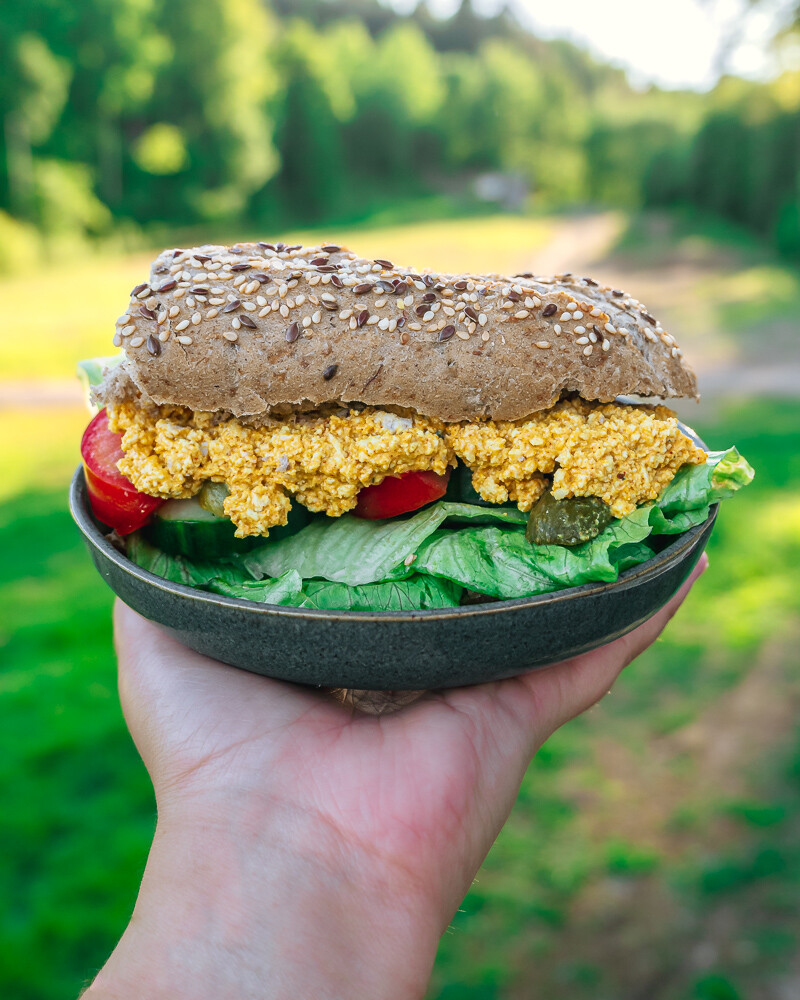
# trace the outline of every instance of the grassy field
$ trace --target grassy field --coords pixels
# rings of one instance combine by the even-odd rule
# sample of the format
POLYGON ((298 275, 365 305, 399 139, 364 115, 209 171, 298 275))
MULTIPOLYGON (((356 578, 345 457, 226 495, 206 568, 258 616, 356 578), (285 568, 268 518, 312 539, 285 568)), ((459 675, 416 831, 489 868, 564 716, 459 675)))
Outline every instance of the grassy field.
MULTIPOLYGON (((429 996, 442 1000, 782 1000, 800 995, 800 757, 798 647, 800 640, 800 401, 717 398, 692 421, 714 448, 736 443, 758 470, 755 484, 724 507, 710 546, 711 568, 664 638, 632 667, 604 703, 557 734, 530 768, 514 812, 443 942, 429 996)), ((0 838, 0 996, 16 1000, 49 1000, 74 995, 112 947, 130 912, 155 821, 149 783, 124 728, 116 697, 109 617, 111 596, 92 568, 66 512, 65 493, 85 416, 75 408, 0 410, 0 541, 5 557, 0 566, 0 800, 3 804, 0 838)), ((652 283, 677 261, 682 266, 702 249, 704 263, 674 300, 673 312, 693 316, 692 295, 723 345, 761 336, 764 351, 771 331, 781 330, 782 297, 761 298, 761 309, 736 311, 727 333, 732 287, 749 302, 731 275, 767 267, 791 290, 799 276, 729 234, 676 228, 659 234, 638 223, 599 265, 603 272, 652 283)), ((17 344, 1 343, 2 370, 26 379, 66 376, 78 356, 107 350, 107 330, 129 285, 138 280, 139 261, 111 260, 94 304, 88 304, 79 266, 51 278, 60 295, 37 299, 34 311, 43 364, 33 371, 17 344), (95 327, 83 336, 82 309, 95 327)), ((347 234, 358 248, 446 267, 519 270, 557 222, 493 219, 347 234)), ((0 310, 20 294, 22 278, 0 288, 0 310)))

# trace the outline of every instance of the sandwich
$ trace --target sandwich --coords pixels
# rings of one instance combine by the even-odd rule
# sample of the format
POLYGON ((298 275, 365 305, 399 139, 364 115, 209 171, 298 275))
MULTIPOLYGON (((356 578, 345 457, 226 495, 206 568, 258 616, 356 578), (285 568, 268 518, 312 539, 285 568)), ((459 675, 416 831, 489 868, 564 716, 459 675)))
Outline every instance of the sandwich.
POLYGON ((711 506, 750 481, 753 471, 735 448, 709 453, 659 399, 697 396, 697 382, 677 343, 638 299, 588 277, 441 275, 359 256, 339 245, 304 246, 262 242, 163 251, 115 326, 118 357, 83 364, 97 413, 83 437, 82 454, 92 509, 134 563, 162 577, 221 594, 271 604, 347 610, 416 610, 523 597, 590 582, 603 582, 652 557, 666 539, 707 520, 711 506))

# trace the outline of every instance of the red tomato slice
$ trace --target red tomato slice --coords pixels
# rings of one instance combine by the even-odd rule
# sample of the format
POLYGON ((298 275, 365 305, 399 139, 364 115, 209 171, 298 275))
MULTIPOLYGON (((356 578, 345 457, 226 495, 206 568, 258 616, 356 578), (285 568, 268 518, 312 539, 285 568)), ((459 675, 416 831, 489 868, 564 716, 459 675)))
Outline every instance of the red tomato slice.
POLYGON ((118 471, 117 462, 125 456, 121 446, 121 434, 109 430, 106 412, 104 408, 92 420, 84 433, 81 444, 81 452, 91 507, 96 517, 122 535, 128 534, 141 527, 149 520, 154 510, 165 501, 137 491, 131 482, 118 471))
POLYGON ((411 471, 399 477, 387 477, 381 483, 362 489, 358 494, 358 502, 353 512, 364 519, 383 519, 415 510, 444 496, 452 469, 448 468, 444 476, 430 471, 411 471))

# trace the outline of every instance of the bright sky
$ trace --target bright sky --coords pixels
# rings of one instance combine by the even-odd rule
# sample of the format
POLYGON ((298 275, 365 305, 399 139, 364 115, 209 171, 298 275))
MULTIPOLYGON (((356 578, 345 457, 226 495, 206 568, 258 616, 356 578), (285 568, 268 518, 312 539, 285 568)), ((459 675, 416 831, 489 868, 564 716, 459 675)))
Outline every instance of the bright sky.
MULTIPOLYGON (((757 10, 751 10, 746 0, 509 0, 510 6, 517 9, 521 18, 544 37, 564 37, 629 70, 632 81, 639 84, 654 81, 665 87, 689 87, 704 89, 712 87, 719 75, 721 54, 730 48, 725 69, 745 76, 768 77, 777 70, 774 52, 769 51, 768 44, 790 7, 793 0, 773 0, 757 10)), ((458 0, 430 0, 430 6, 437 14, 450 14, 458 5, 458 0)), ((502 0, 474 0, 476 9, 492 13, 502 6, 502 0)), ((414 6, 413 0, 394 0, 395 7, 406 10, 414 6)))

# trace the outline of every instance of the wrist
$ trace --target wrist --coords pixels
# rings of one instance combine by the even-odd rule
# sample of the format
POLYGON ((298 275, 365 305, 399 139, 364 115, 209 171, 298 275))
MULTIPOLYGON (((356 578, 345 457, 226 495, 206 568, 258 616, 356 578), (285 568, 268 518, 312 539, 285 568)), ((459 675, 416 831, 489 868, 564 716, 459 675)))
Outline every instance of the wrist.
POLYGON ((172 1000, 232 997, 285 998, 407 1000, 424 996, 444 920, 429 896, 409 872, 344 842, 320 818, 306 816, 284 803, 262 803, 255 796, 237 804, 234 794, 212 804, 184 803, 163 809, 132 921, 114 954, 87 995, 87 1000, 168 997, 172 1000))

